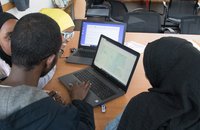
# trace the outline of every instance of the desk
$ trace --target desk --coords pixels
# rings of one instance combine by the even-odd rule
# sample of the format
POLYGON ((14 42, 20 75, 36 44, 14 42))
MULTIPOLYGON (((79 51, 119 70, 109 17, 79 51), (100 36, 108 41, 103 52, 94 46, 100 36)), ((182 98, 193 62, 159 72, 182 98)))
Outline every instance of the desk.
MULTIPOLYGON (((140 92, 147 91, 147 90, 150 86, 149 82, 148 81, 145 77, 143 65, 142 61, 143 59, 143 54, 141 54, 139 61, 134 74, 128 90, 126 94, 123 96, 111 101, 107 103, 106 104, 107 109, 106 113, 101 113, 101 111, 100 107, 98 107, 94 109, 95 117, 96 130, 103 130, 106 124, 111 120, 117 115, 122 112, 125 106, 132 97, 140 93, 140 92)), ((58 77, 81 69, 87 67, 86 65, 80 65, 65 63, 64 58, 60 58, 58 61, 57 66, 57 70, 53 78, 47 85, 45 89, 51 90, 55 90, 59 92, 65 101, 66 102, 70 102, 70 101, 67 90, 64 88, 62 84, 58 81, 58 77)), ((134 41, 143 44, 147 44, 147 43, 164 36, 175 36, 185 38, 196 41, 200 46, 200 36, 198 35, 181 35, 171 34, 163 35, 165 34, 141 33, 126 33, 126 36, 125 41, 134 41)), ((64 57, 70 54, 69 48, 73 47, 77 47, 79 32, 75 32, 74 38, 68 43, 65 49, 64 57)))

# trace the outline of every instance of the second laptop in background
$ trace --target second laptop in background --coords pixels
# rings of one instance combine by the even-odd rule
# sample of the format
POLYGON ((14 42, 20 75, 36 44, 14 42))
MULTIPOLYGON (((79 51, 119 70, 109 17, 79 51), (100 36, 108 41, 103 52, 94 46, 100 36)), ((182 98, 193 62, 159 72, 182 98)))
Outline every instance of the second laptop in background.
POLYGON ((100 36, 102 34, 122 44, 124 43, 125 34, 126 30, 126 24, 124 23, 101 22, 83 21, 82 22, 79 39, 78 49, 69 56, 66 60, 67 62, 71 63, 82 64, 91 65, 96 52, 97 47, 100 36))

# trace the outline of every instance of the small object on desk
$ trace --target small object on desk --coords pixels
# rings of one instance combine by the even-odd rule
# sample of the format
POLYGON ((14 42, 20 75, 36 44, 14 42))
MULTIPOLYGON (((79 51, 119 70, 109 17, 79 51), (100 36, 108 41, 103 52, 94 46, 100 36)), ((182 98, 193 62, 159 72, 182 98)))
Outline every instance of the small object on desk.
POLYGON ((101 112, 104 113, 106 112, 106 106, 107 105, 103 104, 101 106, 101 112))
POLYGON ((72 53, 76 51, 76 48, 70 48, 70 52, 72 53))
POLYGON ((68 83, 68 85, 70 88, 73 87, 73 83, 68 83))

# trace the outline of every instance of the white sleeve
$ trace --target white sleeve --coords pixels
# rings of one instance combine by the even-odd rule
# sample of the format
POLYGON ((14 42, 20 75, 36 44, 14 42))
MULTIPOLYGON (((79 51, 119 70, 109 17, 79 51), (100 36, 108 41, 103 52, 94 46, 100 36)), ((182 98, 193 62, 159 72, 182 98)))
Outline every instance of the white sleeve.
POLYGON ((11 69, 11 68, 4 60, 0 59, 0 79, 7 77, 10 73, 11 69))
POLYGON ((52 78, 56 70, 56 64, 45 76, 40 78, 38 84, 38 86, 37 87, 41 89, 44 88, 44 87, 52 78))

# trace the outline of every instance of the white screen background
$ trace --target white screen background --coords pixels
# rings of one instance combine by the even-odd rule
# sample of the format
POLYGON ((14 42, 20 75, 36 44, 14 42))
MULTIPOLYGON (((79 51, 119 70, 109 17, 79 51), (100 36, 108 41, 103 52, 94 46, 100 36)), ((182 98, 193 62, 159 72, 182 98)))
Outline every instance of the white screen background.
POLYGON ((102 69, 114 77, 118 80, 125 85, 127 84, 129 78, 136 60, 136 56, 114 45, 110 43, 106 39, 102 38, 98 49, 97 54, 95 58, 94 64, 101 69, 102 69))
POLYGON ((118 41, 120 31, 120 27, 114 27, 99 25, 87 25, 87 28, 85 36, 85 44, 83 45, 88 46, 97 46, 98 44, 99 39, 101 34, 102 34, 116 41, 118 41))

